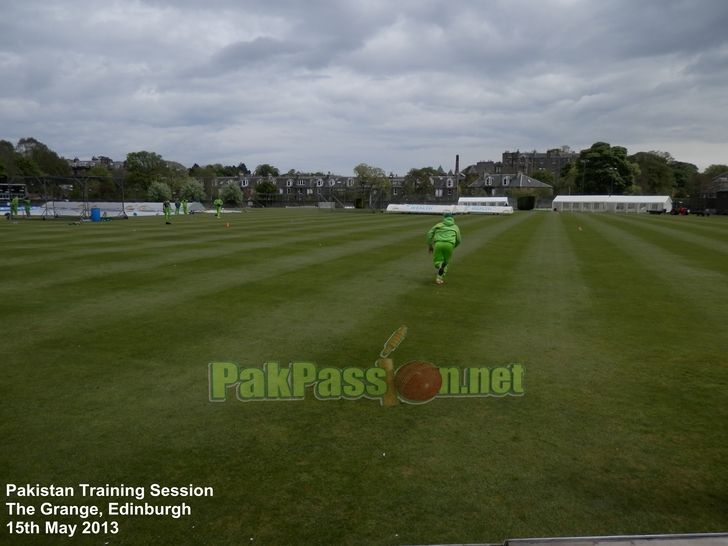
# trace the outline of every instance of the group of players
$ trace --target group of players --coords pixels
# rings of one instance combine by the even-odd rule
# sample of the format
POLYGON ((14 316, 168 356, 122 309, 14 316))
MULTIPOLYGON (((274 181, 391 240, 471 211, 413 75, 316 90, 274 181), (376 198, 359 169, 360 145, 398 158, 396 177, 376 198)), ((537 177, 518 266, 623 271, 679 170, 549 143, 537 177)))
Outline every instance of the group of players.
MULTIPOLYGON (((10 199, 10 208, 9 219, 11 220, 18 217, 18 213, 20 200, 17 196, 10 199)), ((23 199, 23 204, 25 215, 28 219, 31 215, 31 202, 29 198, 23 199)))
MULTIPOLYGON (((175 201, 175 215, 180 215, 180 207, 184 215, 188 214, 188 203, 187 199, 183 199, 175 201)), ((163 203, 163 211, 165 218, 165 224, 171 224, 172 208, 169 200, 165 200, 163 203)), ((213 203, 216 210, 216 217, 220 218, 221 216, 223 201, 218 197, 213 203)))

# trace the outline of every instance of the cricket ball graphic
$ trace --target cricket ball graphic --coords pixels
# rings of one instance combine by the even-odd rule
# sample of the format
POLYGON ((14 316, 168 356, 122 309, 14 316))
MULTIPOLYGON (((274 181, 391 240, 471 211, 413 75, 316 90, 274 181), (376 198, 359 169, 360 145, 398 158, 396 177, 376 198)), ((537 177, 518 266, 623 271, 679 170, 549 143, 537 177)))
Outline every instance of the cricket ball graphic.
POLYGON ((437 395, 442 385, 442 379, 439 369, 434 364, 423 361, 412 361, 407 363, 398 369, 395 375, 394 382, 396 389, 401 397, 408 401, 415 402, 425 402, 430 400, 437 395))

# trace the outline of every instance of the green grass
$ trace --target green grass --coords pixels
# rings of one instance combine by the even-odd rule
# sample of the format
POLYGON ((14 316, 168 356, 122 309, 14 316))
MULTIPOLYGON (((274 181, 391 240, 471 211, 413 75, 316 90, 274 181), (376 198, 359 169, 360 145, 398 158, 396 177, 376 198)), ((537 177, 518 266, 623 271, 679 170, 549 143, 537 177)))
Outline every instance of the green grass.
MULTIPOLYGON (((423 236, 436 217, 318 212, 310 210, 256 210, 218 220, 208 214, 174 218, 171 227, 155 217, 74 226, 65 221, 2 222, 0 305, 3 351, 0 367, 0 477, 3 483, 214 486, 215 497, 184 499, 193 509, 189 518, 119 518, 120 534, 85 538, 91 543, 136 544, 385 544, 497 542, 516 537, 701 532, 725 531, 728 524, 728 344, 728 218, 579 215, 534 212, 505 217, 458 217, 463 236, 445 286, 437 286, 423 236), (387 337, 403 323, 409 335, 393 355, 396 366, 417 359, 460 368, 521 363, 526 367, 523 397, 437 398, 426 404, 384 408, 376 400, 273 402, 208 402, 208 362, 227 361, 253 367, 268 362, 313 361, 321 367, 372 367, 387 337)), ((8 514, 4 504, 0 542, 8 539, 8 514)), ((18 542, 48 544, 50 538, 41 534, 18 542)))

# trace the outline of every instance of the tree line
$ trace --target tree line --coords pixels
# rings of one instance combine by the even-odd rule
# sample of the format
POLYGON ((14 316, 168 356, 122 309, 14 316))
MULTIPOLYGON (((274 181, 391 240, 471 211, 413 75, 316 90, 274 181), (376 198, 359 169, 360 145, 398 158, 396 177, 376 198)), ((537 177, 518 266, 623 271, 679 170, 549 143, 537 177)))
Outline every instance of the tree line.
POLYGON ((728 164, 712 164, 701 173, 696 165, 676 160, 670 153, 660 151, 638 152, 629 156, 626 148, 619 146, 613 146, 605 142, 597 142, 587 149, 581 150, 577 159, 565 165, 562 169, 558 181, 550 171, 539 170, 533 173, 532 177, 554 186, 555 194, 666 195, 679 198, 699 195, 702 187, 718 175, 728 171, 728 164))
MULTIPOLYGON (((176 162, 165 160, 159 153, 144 151, 127 153, 123 169, 111 169, 107 164, 96 164, 81 177, 73 177, 73 170, 68 161, 34 138, 23 138, 14 146, 10 141, 0 140, 0 180, 51 178, 85 180, 83 185, 68 183, 65 197, 73 199, 117 199, 121 191, 126 200, 159 201, 185 198, 191 201, 203 201, 221 197, 226 203, 241 204, 246 197, 238 185, 232 184, 219 189, 214 183, 218 178, 251 175, 259 179, 252 191, 257 194, 271 196, 279 192, 274 178, 281 176, 279 169, 269 164, 258 165, 252 173, 243 162, 236 165, 208 164, 203 167, 195 163, 190 169, 176 162)), ((531 173, 532 177, 553 186, 555 194, 646 194, 685 197, 698 195, 702 186, 719 174, 728 171, 728 165, 714 164, 701 173, 695 165, 678 161, 667 152, 653 151, 629 155, 626 148, 598 142, 580 152, 576 160, 565 165, 557 178, 551 171, 541 170, 531 173)), ((370 205, 390 197, 392 173, 388 177, 382 169, 362 163, 354 167, 354 178, 359 197, 370 205)), ((442 168, 424 167, 410 169, 400 186, 400 198, 426 199, 433 194, 432 178, 445 174, 442 168)), ((461 191, 475 179, 472 173, 458 181, 461 191)), ((294 176, 304 174, 290 169, 286 174, 294 176)), ((323 177, 325 173, 306 173, 323 177)))

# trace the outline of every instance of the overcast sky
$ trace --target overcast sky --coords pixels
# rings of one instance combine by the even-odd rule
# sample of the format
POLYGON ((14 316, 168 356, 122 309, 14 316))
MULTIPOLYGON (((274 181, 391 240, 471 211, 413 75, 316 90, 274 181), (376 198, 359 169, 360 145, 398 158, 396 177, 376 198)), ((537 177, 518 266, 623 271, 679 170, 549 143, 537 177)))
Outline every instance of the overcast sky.
POLYGON ((578 151, 600 140, 627 147, 628 152, 659 150, 704 169, 711 164, 728 163, 728 0, 202 0, 22 0, 0 0, 0 138, 16 143, 21 137, 34 137, 64 157, 86 159, 102 154, 122 161, 129 152, 149 150, 184 165, 243 162, 250 168, 268 162, 281 170, 320 171, 348 175, 361 162, 398 174, 429 165, 451 170, 459 153, 461 168, 481 160, 500 160, 503 150, 545 150, 566 145, 578 151))

